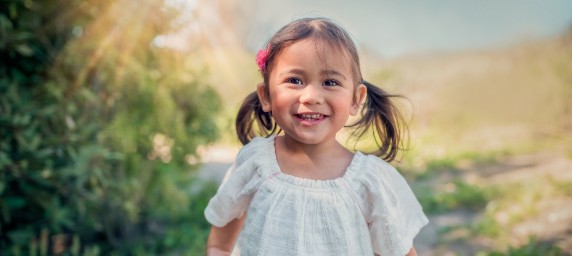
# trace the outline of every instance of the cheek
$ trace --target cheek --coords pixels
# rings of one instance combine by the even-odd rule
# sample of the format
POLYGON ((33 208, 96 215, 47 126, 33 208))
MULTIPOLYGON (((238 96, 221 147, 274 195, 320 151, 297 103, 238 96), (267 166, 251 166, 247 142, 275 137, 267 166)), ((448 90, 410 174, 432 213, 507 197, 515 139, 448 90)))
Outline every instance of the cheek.
POLYGON ((286 111, 292 105, 289 99, 283 95, 281 96, 274 96, 273 99, 272 104, 275 111, 286 111))
POLYGON ((271 101, 272 108, 274 112, 279 111, 286 111, 292 104, 292 100, 287 93, 280 93, 275 91, 271 91, 270 93, 271 101))
POLYGON ((355 115, 356 106, 356 102, 354 98, 355 97, 349 96, 351 97, 347 97, 343 102, 343 104, 341 100, 339 105, 340 109, 342 109, 350 115, 355 115))

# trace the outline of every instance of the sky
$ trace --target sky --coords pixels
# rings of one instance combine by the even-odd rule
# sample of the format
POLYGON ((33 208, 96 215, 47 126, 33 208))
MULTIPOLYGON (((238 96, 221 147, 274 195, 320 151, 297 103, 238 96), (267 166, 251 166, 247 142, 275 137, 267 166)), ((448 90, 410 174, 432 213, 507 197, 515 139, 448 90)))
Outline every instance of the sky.
POLYGON ((552 37, 563 33, 567 28, 572 27, 572 0, 429 0, 261 0, 257 0, 253 10, 252 26, 246 38, 248 47, 254 50, 261 48, 271 35, 283 25, 294 19, 311 16, 325 16, 334 20, 349 32, 360 47, 367 47, 382 56, 388 58, 414 54, 509 46, 524 41, 552 37))

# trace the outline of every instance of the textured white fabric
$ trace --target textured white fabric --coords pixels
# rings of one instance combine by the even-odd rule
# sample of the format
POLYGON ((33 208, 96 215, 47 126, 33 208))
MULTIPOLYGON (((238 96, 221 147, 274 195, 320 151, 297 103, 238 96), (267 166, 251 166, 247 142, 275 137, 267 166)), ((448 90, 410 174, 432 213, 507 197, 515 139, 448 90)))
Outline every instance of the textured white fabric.
POLYGON ((247 212, 246 220, 232 255, 252 256, 333 255, 405 255, 413 245, 413 239, 422 227, 428 223, 421 207, 404 178, 389 164, 375 156, 370 156, 357 152, 343 176, 332 180, 313 180, 296 177, 281 172, 276 159, 274 144, 275 135, 268 138, 256 138, 242 148, 238 155, 235 164, 228 170, 227 177, 205 210, 205 216, 212 225, 222 227, 232 220, 247 212))

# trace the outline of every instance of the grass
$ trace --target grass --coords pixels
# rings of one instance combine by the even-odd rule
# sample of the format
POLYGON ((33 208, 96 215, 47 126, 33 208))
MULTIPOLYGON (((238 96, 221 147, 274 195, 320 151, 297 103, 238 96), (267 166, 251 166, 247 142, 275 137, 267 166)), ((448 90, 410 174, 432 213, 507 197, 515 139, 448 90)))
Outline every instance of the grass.
POLYGON ((460 209, 475 210, 479 210, 483 208, 489 200, 492 194, 489 188, 483 186, 470 184, 460 180, 455 180, 444 185, 441 191, 434 191, 433 189, 425 187, 419 190, 416 194, 425 212, 429 214, 435 214, 460 209))
POLYGON ((457 180, 451 183, 448 190, 435 193, 430 190, 423 191, 418 194, 425 211, 430 214, 437 214, 461 209, 465 209, 480 213, 474 223, 470 223, 450 226, 440 227, 439 232, 440 237, 450 237, 450 234, 466 234, 458 239, 465 240, 471 240, 481 237, 489 238, 494 248, 510 248, 505 251, 482 252, 478 255, 488 256, 499 255, 560 255, 560 249, 549 242, 540 243, 533 239, 524 245, 516 247, 511 245, 511 241, 520 240, 510 231, 515 225, 541 214, 543 207, 540 203, 552 198, 571 197, 572 181, 559 181, 550 176, 546 176, 523 182, 515 182, 503 184, 473 185, 457 180))
POLYGON ((555 246, 548 243, 542 243, 537 241, 535 237, 530 237, 528 243, 524 245, 517 247, 509 246, 507 250, 501 251, 481 252, 477 253, 477 256, 540 256, 538 255, 547 256, 559 256, 563 255, 561 249, 555 246))
MULTIPOLYGON (((477 213, 472 223, 440 227, 438 235, 448 243, 457 243, 461 241, 468 241, 480 237, 488 238, 494 246, 493 248, 510 248, 504 251, 483 252, 478 255, 560 255, 558 247, 545 243, 540 243, 531 240, 528 244, 520 246, 511 246, 515 238, 511 231, 513 227, 541 214, 544 208, 540 204, 555 198, 566 198, 572 196, 572 181, 545 174, 513 180, 506 180, 502 183, 487 183, 485 179, 468 180, 462 178, 465 170, 463 162, 470 162, 471 168, 479 170, 479 166, 495 165, 501 157, 486 153, 480 154, 463 153, 456 156, 427 161, 427 172, 417 176, 412 186, 426 213, 432 215, 461 210, 477 213), (447 240, 450 236, 460 241, 447 240), (444 174, 451 177, 443 179, 444 174)), ((511 153, 501 152, 502 155, 511 153)))
POLYGON ((500 150, 496 151, 481 152, 477 151, 453 152, 445 155, 432 158, 428 156, 422 156, 413 152, 409 152, 402 162, 398 166, 408 177, 417 180, 427 180, 447 172, 459 173, 466 169, 495 164, 500 158, 513 154, 506 150, 500 150))

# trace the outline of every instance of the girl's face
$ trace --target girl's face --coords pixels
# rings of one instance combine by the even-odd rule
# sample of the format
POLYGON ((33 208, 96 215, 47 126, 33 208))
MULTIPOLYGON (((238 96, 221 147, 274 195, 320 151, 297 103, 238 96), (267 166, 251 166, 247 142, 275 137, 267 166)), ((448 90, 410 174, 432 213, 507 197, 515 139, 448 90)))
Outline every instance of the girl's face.
POLYGON ((357 115, 360 103, 365 97, 366 89, 364 85, 354 81, 349 59, 344 53, 332 49, 325 44, 316 43, 313 39, 304 39, 284 49, 276 58, 272 70, 268 70, 269 74, 269 99, 264 92, 264 85, 258 85, 258 94, 262 103, 263 110, 267 112, 272 111, 273 118, 287 136, 305 144, 318 144, 335 140, 336 133, 345 125, 350 115, 357 115))

